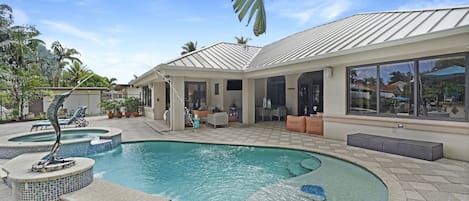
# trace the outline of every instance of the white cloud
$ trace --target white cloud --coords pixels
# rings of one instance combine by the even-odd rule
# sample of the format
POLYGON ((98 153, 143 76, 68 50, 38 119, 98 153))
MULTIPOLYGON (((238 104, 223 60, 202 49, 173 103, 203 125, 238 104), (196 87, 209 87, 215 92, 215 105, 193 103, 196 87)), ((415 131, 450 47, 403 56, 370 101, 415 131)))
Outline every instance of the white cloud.
POLYGON ((55 30, 56 31, 64 33, 79 39, 90 41, 101 46, 109 45, 114 46, 120 43, 120 40, 116 38, 106 38, 97 33, 88 31, 84 31, 79 28, 63 22, 58 22, 47 20, 40 20, 40 22, 55 30))
POLYGON ((292 0, 288 1, 272 1, 271 4, 266 4, 266 8, 271 12, 279 15, 297 20, 298 24, 302 25, 310 22, 314 20, 319 22, 332 20, 338 17, 349 9, 350 9, 351 4, 350 0, 314 0, 310 1, 298 0, 292 0))
POLYGON ((203 22, 207 21, 207 19, 200 17, 189 17, 187 18, 183 18, 178 20, 178 21, 183 22, 203 22))
POLYGON ((398 10, 404 10, 419 9, 438 8, 447 7, 451 7, 461 5, 465 5, 469 4, 469 0, 420 0, 416 1, 410 2, 399 7, 398 10))

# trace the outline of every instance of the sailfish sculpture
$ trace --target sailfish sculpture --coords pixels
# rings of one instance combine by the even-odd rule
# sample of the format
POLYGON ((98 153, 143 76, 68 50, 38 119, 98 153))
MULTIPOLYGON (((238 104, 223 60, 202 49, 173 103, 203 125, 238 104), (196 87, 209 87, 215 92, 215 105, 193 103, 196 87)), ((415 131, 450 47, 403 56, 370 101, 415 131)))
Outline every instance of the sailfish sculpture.
POLYGON ((49 106, 47 112, 47 117, 55 131, 56 136, 56 140, 54 144, 51 149, 50 153, 44 157, 37 163, 33 165, 33 171, 40 172, 46 172, 50 170, 56 170, 61 169, 65 167, 60 168, 57 166, 53 168, 48 168, 48 166, 56 164, 66 164, 66 168, 74 165, 74 161, 70 160, 57 159, 57 154, 59 150, 61 145, 60 141, 61 137, 61 130, 57 115, 58 110, 63 104, 66 98, 71 95, 74 90, 87 80, 94 75, 90 75, 80 82, 73 88, 71 90, 61 94, 55 95, 53 100, 49 106))

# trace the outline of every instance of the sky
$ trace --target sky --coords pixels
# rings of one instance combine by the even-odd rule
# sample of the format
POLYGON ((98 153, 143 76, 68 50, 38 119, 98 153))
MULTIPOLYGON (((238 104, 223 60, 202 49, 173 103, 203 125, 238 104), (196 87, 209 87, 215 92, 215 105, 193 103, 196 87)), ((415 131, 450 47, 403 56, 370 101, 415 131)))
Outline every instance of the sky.
POLYGON ((359 13, 445 7, 469 5, 469 0, 399 0, 387 1, 365 0, 265 0, 267 20, 267 33, 257 37, 252 33, 252 25, 246 26, 247 21, 239 22, 236 15, 233 11, 231 0, 139 0, 135 1, 127 0, 7 0, 2 3, 13 7, 15 25, 34 25, 42 33, 38 38, 43 40, 49 49, 52 42, 59 41, 65 48, 75 48, 81 53, 79 57, 87 68, 102 76, 117 78, 117 84, 127 84, 135 75, 139 76, 155 66, 180 56, 184 44, 189 41, 196 41, 198 49, 219 42, 237 42, 234 38, 242 36, 251 38, 248 45, 261 46, 269 44, 292 34, 326 23, 359 13))

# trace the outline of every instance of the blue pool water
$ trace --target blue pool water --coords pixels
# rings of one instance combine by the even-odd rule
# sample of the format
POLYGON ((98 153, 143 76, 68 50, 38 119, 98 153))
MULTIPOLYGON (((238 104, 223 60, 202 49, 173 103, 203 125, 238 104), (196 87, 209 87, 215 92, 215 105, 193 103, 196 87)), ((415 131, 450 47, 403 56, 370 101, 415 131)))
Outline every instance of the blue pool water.
MULTIPOLYGON (((62 131, 61 140, 68 140, 84 138, 92 138, 97 135, 100 134, 104 134, 108 132, 107 130, 91 129, 87 129, 85 130, 66 130, 62 131)), ((38 134, 28 135, 9 139, 9 141, 22 142, 41 142, 54 141, 56 140, 56 136, 54 131, 49 131, 51 132, 45 132, 38 134)))
MULTIPOLYGON (((173 200, 184 201, 228 200, 232 201, 241 200, 270 200, 259 196, 265 196, 259 191, 289 180, 289 188, 298 192, 302 184, 314 184, 324 186, 329 201, 334 200, 361 201, 365 200, 382 201, 387 200, 387 189, 380 180, 367 171, 359 167, 331 157, 300 151, 284 149, 188 143, 170 142, 141 142, 139 143, 126 143, 111 151, 89 156, 97 161, 94 167, 95 176, 137 190, 152 194, 156 194, 173 200), (294 164, 299 164, 306 159, 320 159, 321 165, 315 165, 316 169, 294 178, 288 167, 294 164)), ((280 200, 274 194, 268 193, 272 200, 280 200)), ((290 196, 291 192, 286 191, 283 196, 290 196)))

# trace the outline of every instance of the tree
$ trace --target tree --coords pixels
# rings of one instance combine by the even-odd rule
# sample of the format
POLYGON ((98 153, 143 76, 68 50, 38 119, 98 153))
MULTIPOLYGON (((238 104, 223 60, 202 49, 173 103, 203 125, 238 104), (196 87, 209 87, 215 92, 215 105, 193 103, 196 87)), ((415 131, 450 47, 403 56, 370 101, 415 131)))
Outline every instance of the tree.
POLYGON ((243 36, 239 37, 235 37, 237 36, 233 37, 236 39, 237 43, 237 44, 241 44, 246 45, 249 40, 251 40, 251 38, 246 37, 245 39, 243 36))
POLYGON ((64 70, 67 65, 70 65, 70 61, 72 63, 76 61, 77 62, 81 64, 82 64, 81 60, 74 56, 80 54, 76 49, 72 48, 66 48, 61 45, 60 42, 56 41, 52 43, 51 48, 53 52, 56 56, 56 61, 58 62, 59 66, 59 70, 53 80, 51 84, 53 86, 61 86, 62 71, 64 70))
MULTIPOLYGON (((44 44, 44 42, 36 38, 40 33, 36 28, 30 25, 18 26, 12 26, 13 22, 11 17, 12 13, 12 9, 6 5, 0 5, 0 77, 3 81, 2 85, 5 85, 9 96, 14 100, 14 104, 20 114, 24 114, 23 113, 23 109, 26 103, 42 95, 41 91, 34 88, 41 86, 43 81, 42 76, 43 67, 48 68, 43 64, 44 60, 41 56, 39 47, 44 44)), ((21 115, 18 117, 22 119, 21 115)))
POLYGON ((255 36, 258 36, 265 33, 266 29, 266 18, 264 2, 263 0, 232 0, 233 4, 233 8, 235 13, 238 13, 238 17, 239 21, 242 21, 246 15, 249 10, 250 10, 248 21, 246 26, 248 26, 251 21, 251 20, 255 13, 256 15, 253 27, 253 32, 255 36))
POLYGON ((195 43, 192 41, 188 41, 190 42, 185 43, 183 47, 182 45, 183 52, 182 50, 181 55, 183 55, 196 50, 197 48, 197 40, 195 43))
POLYGON ((118 80, 115 78, 110 78, 104 77, 107 83, 107 86, 106 87, 110 90, 111 90, 117 85, 116 81, 118 80))
POLYGON ((92 74, 92 71, 87 68, 87 67, 82 65, 81 63, 77 61, 73 61, 73 65, 67 71, 70 77, 69 82, 70 80, 70 86, 75 86, 79 84, 79 81, 92 74))

